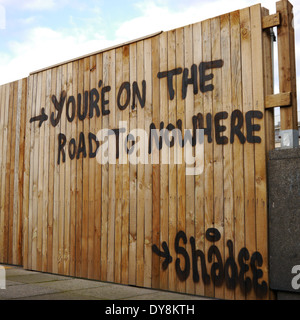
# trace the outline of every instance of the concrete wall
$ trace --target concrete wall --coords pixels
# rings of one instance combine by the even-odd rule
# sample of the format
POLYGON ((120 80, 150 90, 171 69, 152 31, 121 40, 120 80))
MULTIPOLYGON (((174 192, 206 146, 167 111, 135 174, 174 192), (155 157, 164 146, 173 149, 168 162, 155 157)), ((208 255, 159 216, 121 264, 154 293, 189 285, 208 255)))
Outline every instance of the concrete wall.
POLYGON ((270 152, 268 167, 269 201, 269 240, 270 288, 276 291, 278 299, 300 299, 300 147, 293 149, 276 149, 270 152))

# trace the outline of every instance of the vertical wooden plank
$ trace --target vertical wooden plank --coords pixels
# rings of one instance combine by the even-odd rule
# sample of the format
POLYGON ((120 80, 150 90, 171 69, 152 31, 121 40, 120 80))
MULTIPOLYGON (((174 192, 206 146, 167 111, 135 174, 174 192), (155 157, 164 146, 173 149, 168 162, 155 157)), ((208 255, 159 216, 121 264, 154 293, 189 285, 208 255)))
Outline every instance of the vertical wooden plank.
MULTIPOLYGON (((177 205, 178 211, 177 232, 181 231, 186 232, 186 171, 184 157, 184 148, 180 148, 179 153, 181 156, 181 163, 177 167, 177 175, 178 179, 177 188, 177 205)), ((176 109, 177 120, 181 120, 182 124, 182 138, 184 138, 184 130, 186 129, 185 118, 185 103, 182 97, 182 78, 180 75, 176 80, 176 93, 177 91, 176 99, 177 111, 176 109)), ((176 29, 176 68, 182 68, 184 65, 184 28, 176 29)), ((186 292, 186 283, 177 277, 177 281, 176 285, 179 292, 186 292)), ((181 246, 185 247, 185 245, 181 242, 181 246)))
MULTIPOLYGON (((119 153, 119 159, 116 159, 116 167, 115 190, 116 203, 115 206, 115 249, 114 280, 117 284, 121 282, 122 262, 122 201, 121 203, 122 195, 122 166, 120 157, 119 153)), ((122 84, 122 47, 116 49, 115 75, 115 96, 117 97, 119 89, 122 84)), ((119 124, 122 119, 122 112, 116 105, 115 116, 115 128, 120 128, 119 124)))
MULTIPOLYGON (((9 263, 9 243, 10 223, 9 219, 10 219, 9 213, 10 197, 10 178, 11 162, 10 160, 12 151, 8 142, 6 153, 6 157, 5 168, 6 166, 5 175, 5 188, 4 211, 4 221, 5 225, 4 242, 4 259, 6 263, 9 263)), ((7 138, 7 141, 11 141, 12 136, 13 116, 14 118, 13 109, 13 103, 14 99, 13 94, 13 89, 14 83, 12 82, 8 84, 8 100, 7 104, 8 110, 7 138)))
POLYGON ((11 112, 12 108, 13 88, 13 83, 9 83, 7 86, 6 97, 7 119, 6 124, 7 122, 6 129, 6 137, 5 141, 7 141, 6 148, 4 163, 5 168, 4 181, 3 185, 4 187, 3 209, 4 219, 4 227, 3 248, 4 254, 3 261, 8 264, 8 244, 9 222, 9 187, 10 165, 10 151, 11 149, 8 142, 11 138, 11 133, 12 121, 13 113, 11 112))
MULTIPOLYGON (((115 217, 116 201, 115 197, 116 191, 116 164, 109 164, 108 183, 108 243, 107 270, 107 281, 114 281, 114 267, 115 259, 114 261, 115 249, 114 243, 115 241, 115 217)), ((108 118, 109 123, 108 124, 108 129, 115 129, 115 64, 115 50, 112 50, 107 53, 107 59, 108 85, 111 86, 111 90, 108 94, 109 99, 109 103, 108 107, 110 111, 108 118)), ((108 149, 109 153, 114 160, 115 156, 110 144, 109 143, 108 149)))
MULTIPOLYGON (((27 134, 28 140, 28 162, 27 160, 28 166, 28 186, 24 192, 24 196, 27 202, 25 208, 25 214, 26 218, 24 218, 25 233, 24 238, 24 250, 23 248, 24 255, 24 259, 28 262, 25 264, 29 270, 31 267, 31 257, 30 259, 31 251, 31 246, 32 242, 28 239, 32 239, 31 225, 32 211, 32 169, 33 163, 32 159, 33 153, 32 154, 33 146, 33 133, 29 122, 30 118, 34 116, 33 103, 34 90, 35 80, 34 76, 31 76, 29 80, 29 89, 27 101, 27 120, 28 136, 27 134)), ((26 173, 26 167, 25 169, 25 175, 26 173)), ((24 183, 24 187, 27 185, 24 183)))
MULTIPOLYGON (((194 192, 195 188, 194 179, 195 179, 194 175, 186 175, 186 230, 187 238, 194 237, 195 233, 195 207, 194 209, 195 201, 195 194, 194 192)), ((191 71, 191 67, 193 64, 193 33, 192 25, 184 27, 184 33, 185 61, 184 65, 188 72, 188 78, 192 77, 191 71)), ((193 85, 187 85, 187 89, 185 101, 185 115, 186 129, 192 133, 193 125, 192 120, 194 113, 194 98, 193 85)), ((187 278, 186 289, 186 293, 194 294, 195 288, 192 275, 187 278)), ((192 150, 192 142, 186 141, 184 149, 186 155, 192 150)), ((187 245, 186 249, 190 257, 192 257, 191 245, 187 245)), ((190 156, 186 156, 186 157, 185 162, 195 154, 193 152, 190 156)), ((187 162, 186 164, 186 168, 191 167, 187 162)))
MULTIPOLYGON (((4 133, 4 124, 5 110, 4 106, 5 92, 5 85, 1 85, 0 88, 0 136, 3 137, 4 133)), ((3 139, 0 139, 0 180, 2 183, 2 175, 3 167, 2 169, 3 159, 3 139)), ((3 241, 4 227, 2 219, 3 215, 2 214, 1 205, 0 210, 0 242, 1 248, 3 241)), ((1 204, 1 199, 2 189, 0 186, 0 206, 1 204)), ((1 263, 3 261, 2 258, 3 254, 1 251, 0 255, 0 259, 1 263)))
POLYGON ((65 112, 67 119, 65 122, 65 131, 62 133, 66 135, 65 157, 65 201, 64 232, 63 271, 64 275, 70 275, 70 260, 71 248, 72 244, 70 236, 71 236, 71 218, 72 214, 71 207, 71 188, 73 188, 71 182, 72 176, 71 178, 72 166, 73 162, 70 157, 68 151, 68 144, 72 138, 72 121, 70 124, 70 116, 72 119, 72 104, 69 104, 68 101, 69 97, 72 96, 73 88, 73 63, 68 63, 65 70, 66 74, 65 79, 66 85, 66 93, 67 93, 65 105, 65 112))
POLYGON ((29 124, 31 113, 31 106, 32 86, 32 82, 33 78, 31 75, 27 80, 26 106, 25 133, 25 141, 24 164, 23 188, 23 201, 22 205, 23 213, 23 229, 22 227, 23 233, 22 242, 23 246, 22 250, 23 262, 24 269, 28 268, 28 227, 29 193, 30 157, 30 122, 29 124))
MULTIPOLYGON (((95 197, 95 229, 94 252, 94 278, 100 281, 101 269, 101 216, 102 210, 101 206, 102 200, 102 183, 101 185, 102 174, 101 176, 102 166, 96 161, 96 174, 95 172, 96 177, 95 186, 96 190, 95 197)), ((103 68, 102 61, 102 54, 98 54, 96 57, 96 79, 98 82, 96 85, 98 89, 99 83, 102 79, 103 68)), ((101 118, 96 120, 95 134, 97 135, 98 131, 101 129, 101 125, 103 116, 101 111, 101 118)), ((99 153, 99 148, 98 151, 99 153)), ((98 158, 98 153, 97 156, 98 158)))
MULTIPOLYGON (((39 133, 39 158, 38 167, 35 167, 35 170, 38 170, 38 182, 37 189, 38 187, 37 212, 38 217, 37 230, 37 270, 42 270, 42 256, 43 234, 43 224, 45 213, 43 209, 43 199, 45 190, 44 181, 44 174, 43 176, 44 168, 44 156, 45 158, 44 149, 45 129, 45 125, 43 125, 38 129, 39 133)), ((36 105, 37 115, 39 115, 41 108, 45 106, 46 82, 46 73, 45 71, 41 73, 40 82, 41 80, 41 90, 39 103, 36 105)))
POLYGON ((15 151, 10 149, 9 142, 11 141, 13 133, 13 126, 14 114, 13 110, 14 98, 13 96, 14 92, 14 84, 12 81, 9 85, 8 102, 8 118, 7 137, 8 145, 6 155, 6 161, 5 166, 6 164, 5 181, 5 188, 4 211, 4 244, 3 248, 4 252, 4 261, 9 264, 10 257, 10 253, 9 246, 10 242, 9 235, 11 233, 10 226, 11 226, 10 219, 10 185, 11 167, 15 164, 11 164, 11 154, 15 151))
POLYGON ((278 52, 279 90, 281 93, 288 92, 292 92, 292 106, 290 107, 281 108, 280 113, 281 130, 290 130, 288 129, 298 130, 297 101, 296 75, 295 56, 295 34, 293 20, 294 22, 293 6, 288 0, 284 0, 276 2, 276 11, 280 13, 281 23, 277 30, 278 52))
MULTIPOLYGON (((208 143, 208 136, 205 136, 204 141, 204 147, 205 153, 204 166, 205 178, 204 185, 205 207, 205 230, 214 227, 214 219, 213 215, 214 209, 214 166, 213 162, 214 156, 214 143, 208 143)), ((212 61, 212 41, 210 20, 202 21, 203 52, 203 61, 212 61)), ((204 114, 213 113, 212 106, 212 93, 210 92, 203 93, 204 114)), ((209 286, 205 287, 205 295, 209 297, 214 297, 214 287, 211 279, 209 286)), ((208 253, 210 246, 213 244, 206 239, 205 240, 205 256, 208 257, 208 253)), ((204 121, 204 127, 206 128, 208 124, 209 119, 207 117, 204 121)), ((207 262, 207 267, 208 273, 211 269, 211 264, 207 262)), ((211 131, 211 135, 213 142, 214 140, 214 135, 211 131)))
MULTIPOLYGON (((89 215, 88 230, 88 278, 93 280, 94 276, 94 239, 95 217, 95 174, 96 158, 89 158, 89 203, 89 207, 88 211, 89 215)), ((90 77, 90 90, 96 87, 96 56, 91 56, 90 59, 89 69, 90 77)), ((89 133, 95 134, 96 120, 97 117, 95 109, 93 111, 93 115, 89 115, 90 120, 90 124, 89 133)), ((95 100, 95 97, 92 98, 91 90, 90 93, 90 101, 89 106, 91 103, 91 98, 95 100)), ((92 148, 95 148, 94 143, 92 143, 92 148)), ((92 151, 88 149, 90 154, 92 151)))
MULTIPOLYGON (((129 242, 129 285, 136 285, 136 267, 137 251, 136 253, 137 245, 136 241, 137 239, 137 177, 137 165, 130 163, 129 168, 130 166, 130 211, 129 242)), ((130 44, 130 83, 136 82, 136 71, 137 73, 136 58, 137 54, 136 49, 136 43, 130 44)), ((130 108, 129 120, 130 122, 129 128, 129 132, 136 128, 137 120, 137 109, 130 108)), ((131 145, 127 147, 130 149, 131 145)))
POLYGON ((252 40, 252 45, 253 95, 253 105, 255 106, 255 110, 260 111, 262 115, 262 120, 255 119, 255 123, 259 124, 262 129, 259 134, 261 142, 255 144, 255 171, 254 175, 255 183, 256 213, 255 227, 256 235, 257 251, 262 255, 263 263, 260 268, 264 274, 260 277, 257 273, 259 285, 255 289, 257 298, 267 298, 268 288, 268 227, 267 204, 267 178, 266 167, 267 163, 266 154, 265 126, 264 109, 264 94, 263 57, 263 50, 261 5, 257 5, 250 8, 252 40))
MULTIPOLYGON (((32 206, 30 211, 31 215, 31 219, 29 219, 31 230, 31 237, 32 241, 30 253, 31 257, 31 269, 36 271, 37 265, 37 238, 38 208, 38 179, 39 147, 39 135, 38 124, 34 123, 32 126, 33 135, 32 148, 32 169, 31 167, 32 187, 31 191, 32 193, 32 206)), ((35 74, 33 101, 32 105, 33 111, 33 115, 36 116, 40 113, 38 107, 40 105, 41 83, 41 74, 35 74)))
MULTIPOLYGON (((234 255, 235 232, 234 227, 234 215, 233 178, 234 174, 233 159, 233 146, 230 142, 230 136, 227 134, 227 142, 223 147, 224 171, 223 175, 224 183, 224 237, 224 262, 229 255, 234 255)), ((223 120, 223 124, 226 128, 230 128, 231 122, 231 115, 233 110, 232 105, 232 96, 231 63, 231 41, 230 18, 230 14, 221 16, 221 55, 224 60, 224 65, 222 69, 222 99, 223 111, 227 112, 228 116, 223 120)), ((231 270, 228 267, 228 272, 225 272, 225 281, 224 285, 225 289, 225 298, 232 300, 234 299, 234 291, 231 287, 229 278, 231 270)))
MULTIPOLYGON (((8 187, 8 198, 9 203, 8 210, 8 247, 7 245, 8 253, 8 263, 12 263, 13 255, 13 222, 14 214, 13 210, 14 198, 14 182, 15 160, 15 148, 11 148, 10 169, 10 175, 8 187)), ((17 102, 16 89, 17 83, 13 81, 12 86, 12 107, 11 111, 13 114, 11 133, 10 141, 12 141, 15 145, 16 133, 16 117, 17 119, 16 106, 17 102)))
MULTIPOLYGON (((30 173, 31 177, 31 185, 30 189, 31 195, 31 202, 29 222, 30 228, 30 239, 33 239, 30 242, 29 258, 30 262, 30 268, 35 271, 36 267, 37 241, 37 188, 38 174, 38 170, 35 169, 38 164, 38 133, 37 124, 33 124, 31 127, 32 132, 31 157, 30 165, 31 165, 30 173)), ((32 116, 37 116, 38 112, 36 107, 38 102, 39 90, 39 84, 41 84, 37 73, 34 77, 33 97, 32 104, 32 116)))
MULTIPOLYGON (((169 148, 169 163, 168 167, 169 175, 169 197, 168 201, 169 205, 169 222, 168 220, 169 228, 169 232, 168 241, 170 253, 172 257, 176 255, 173 244, 176 237, 177 217, 177 200, 176 196, 177 186, 177 169, 175 163, 175 155, 176 146, 169 148)), ((168 70, 172 70, 176 68, 176 31, 172 30, 167 33, 168 39, 168 70)), ((174 96, 174 99, 168 99, 169 108, 168 113, 168 123, 176 124, 176 96, 174 96)), ((175 264, 170 264, 168 268, 169 270, 169 290, 176 291, 176 279, 177 277, 175 268, 175 264)), ((169 132, 169 136, 173 137, 172 136, 171 132, 169 132)), ((176 88, 176 78, 174 87, 176 88)), ((175 140, 175 144, 179 143, 175 140)), ((178 92, 175 93, 177 96, 178 92)))
MULTIPOLYGON (((76 273, 76 228, 77 206, 77 199, 76 195, 77 189, 77 162, 76 155, 75 153, 74 158, 71 162, 71 166, 70 173, 71 176, 70 181, 71 186, 70 195, 70 275, 75 277, 76 273)), ((72 83, 70 83, 70 95, 77 96, 78 78, 78 61, 74 61, 72 64, 72 83)), ((75 116, 71 124, 71 136, 73 139, 78 135, 77 130, 78 116, 76 112, 76 103, 75 105, 75 116)), ((75 152, 75 150, 72 151, 75 152)))
MULTIPOLYGON (((130 207, 130 182, 128 156, 123 144, 124 162, 125 162, 122 166, 123 171, 122 174, 122 240, 122 259, 121 282, 124 284, 128 284, 129 278, 129 229, 130 207)), ((129 51, 129 46, 124 46, 122 49, 122 62, 123 82, 129 82, 130 78, 129 51)), ((128 131, 129 125, 129 120, 130 104, 122 113, 122 121, 124 121, 128 131)), ((125 99, 123 96, 123 104, 125 99)))
MULTIPOLYGON (((137 167, 137 278, 136 283, 139 287, 144 285, 144 247, 145 225, 145 165, 139 161, 137 167)), ((143 80, 144 76, 144 42, 140 40, 137 44, 137 85, 141 90, 141 84, 143 80)), ((145 115, 144 108, 141 107, 137 100, 135 106, 134 106, 137 110, 137 129, 144 129, 145 115)), ((140 160, 143 157, 142 152, 142 148, 140 148, 139 152, 140 160)), ((141 147, 143 142, 139 142, 139 147, 141 147)), ((143 139, 140 136, 139 139, 143 139)))
MULTIPOLYGON (((10 148, 10 156, 7 160, 6 166, 9 162, 8 170, 6 174, 6 199, 5 203, 6 213, 5 211, 6 216, 7 226, 5 238, 6 243, 5 245, 7 252, 7 260, 6 258, 7 263, 11 263, 12 257, 12 246, 13 220, 12 222, 13 216, 12 212, 13 200, 13 191, 14 161, 13 161, 15 150, 14 148, 10 148)), ((11 115, 11 119, 10 117, 9 124, 8 141, 14 141, 15 137, 15 120, 16 116, 15 107, 15 100, 16 100, 14 96, 15 92, 15 82, 10 83, 9 104, 9 108, 11 115)))
MULTIPOLYGON (((160 227, 160 244, 168 239, 168 235, 169 229, 168 230, 169 214, 169 180, 169 173, 167 164, 169 157, 169 149, 165 142, 162 143, 162 148, 160 151, 160 227)), ((168 123, 168 93, 167 82, 165 78, 160 81, 160 122, 168 123)), ((160 36, 160 72, 168 71, 168 42, 167 33, 162 33, 160 36)), ((168 274, 170 269, 163 270, 161 263, 160 276, 160 289, 168 289, 169 283, 169 278, 168 274)))
MULTIPOLYGON (((234 168, 233 175, 233 183, 234 187, 233 194, 234 199, 233 203, 234 209, 234 228, 235 232, 234 243, 235 249, 234 251, 235 261, 238 261, 238 253, 245 246, 244 231, 244 197, 245 199, 244 190, 244 165, 243 167, 244 159, 244 149, 243 144, 237 136, 235 136, 233 142, 233 164, 234 168)), ((238 110, 243 113, 242 96, 241 52, 240 15, 240 11, 236 11, 230 14, 231 36, 231 101, 233 110, 238 110)), ((240 285, 236 287, 235 294, 235 298, 239 300, 244 299, 245 295, 240 285)), ((244 126, 240 129, 245 137, 245 128, 244 126)))
MULTIPOLYGON (((70 244, 69 261, 70 275, 75 277, 76 273, 76 226, 77 208, 76 204, 77 204, 76 196, 77 184, 77 163, 76 154, 74 154, 74 158, 71 162, 70 175, 71 175, 70 180, 71 187, 70 194, 70 244)), ((70 88, 70 95, 74 96, 76 101, 78 81, 78 61, 74 61, 70 69, 70 75, 72 72, 72 79, 70 83, 69 82, 70 88)), ((77 135, 77 128, 78 116, 76 112, 76 103, 75 106, 75 117, 71 123, 70 130, 70 134, 73 140, 77 135)), ((74 152, 76 151, 72 150, 74 152)))
MULTIPOLYGON (((5 94, 4 90, 5 86, 1 84, 0 89, 0 136, 3 137, 4 131, 4 111, 5 113, 4 104, 4 100, 5 94)), ((3 139, 0 139, 0 180, 2 183, 2 164, 3 156, 2 151, 3 143, 3 139)), ((0 245, 2 244, 1 240, 3 236, 3 224, 1 219, 2 217, 1 210, 1 206, 0 208, 0 245)), ((1 197, 2 189, 0 186, 0 205, 1 203, 1 197)), ((0 253, 0 261, 2 261, 2 253, 0 253)))
MULTIPOLYGON (((203 252, 204 252, 205 227, 204 210, 204 174, 203 172, 195 176, 195 247, 203 252)), ((194 63, 198 66, 202 61, 202 50, 203 52, 202 43, 202 32, 201 23, 193 24, 193 41, 194 59, 194 63)), ((205 287, 202 275, 203 272, 199 258, 197 262, 199 277, 199 282, 195 282, 195 293, 199 295, 204 296, 205 292, 205 287)), ((204 114, 203 96, 200 92, 194 96, 194 101, 195 115, 198 117, 199 113, 204 114)))
POLYGON ((16 120, 14 125, 15 127, 15 144, 14 169, 13 176, 14 174, 13 189, 13 206, 11 212, 13 215, 13 224, 12 247, 12 259, 11 263, 17 265, 19 260, 18 254, 19 252, 18 240, 19 236, 18 232, 19 230, 19 207, 18 209, 19 203, 19 185, 18 181, 19 175, 19 162, 21 147, 22 142, 20 138, 21 124, 21 119, 22 85, 22 80, 17 80, 15 89, 16 109, 16 120))
MULTIPOLYGON (((273 39, 271 35, 271 30, 265 29, 267 30, 263 30, 263 52, 264 80, 265 96, 274 94, 273 73, 273 39)), ((275 140, 274 117, 274 109, 265 109, 265 128, 266 150, 266 154, 267 160, 269 155, 269 151, 275 149, 275 140)), ((265 8, 262 8, 262 16, 269 16, 269 10, 265 8)), ((269 289, 269 295, 270 299, 275 299, 274 292, 269 289)))
POLYGON ((17 191, 15 195, 15 201, 16 205, 14 206, 16 211, 15 232, 16 232, 15 243, 16 257, 14 263, 18 265, 22 265, 22 207, 21 209, 23 190, 23 183, 24 161, 24 145, 25 119, 26 107, 23 102, 24 98, 26 104, 26 83, 25 79, 19 80, 18 93, 18 102, 19 116, 20 118, 18 124, 18 151, 16 149, 16 153, 18 152, 18 156, 16 156, 16 163, 17 171, 15 175, 15 187, 17 191))
MULTIPOLYGON (((43 195, 43 231, 42 254, 42 271, 48 271, 48 257, 49 253, 48 248, 48 241, 49 215, 50 217, 49 210, 49 197, 50 193, 49 184, 50 168, 49 170, 50 165, 50 161, 49 159, 51 154, 50 147, 50 120, 44 122, 45 129, 44 140, 44 158, 43 187, 44 192, 43 195)), ((46 77, 45 108, 45 112, 48 116, 50 113, 51 91, 51 70, 46 70, 46 77)))
MULTIPOLYGON (((107 246, 108 236, 108 217, 109 213, 108 208, 108 188, 109 184, 108 180, 109 178, 108 173, 109 169, 109 165, 110 164, 106 163, 102 165, 102 212, 101 236, 101 280, 106 282, 107 276, 107 268, 108 270, 107 262, 108 250, 107 246)), ((110 85, 109 81, 108 68, 107 66, 109 57, 106 51, 103 55, 103 87, 110 85)), ((108 116, 102 114, 102 128, 108 128, 108 116)))
MULTIPOLYGON (((195 236, 195 190, 195 179, 194 175, 186 175, 185 179, 186 187, 186 208, 185 206, 186 214, 186 233, 188 239, 195 236)), ((185 52, 184 57, 184 67, 188 70, 187 79, 192 77, 191 71, 191 67, 193 64, 193 32, 192 25, 189 25, 184 28, 184 48, 185 52)), ((186 90, 185 105, 185 121, 186 129, 192 133, 193 125, 192 120, 194 113, 194 98, 193 85, 189 85, 187 83, 183 84, 183 88, 187 86, 186 90)), ((187 139, 184 147, 186 168, 192 169, 189 163, 192 156, 194 156, 194 151, 192 147, 192 142, 187 139), (190 156, 189 153, 192 149, 192 153, 190 156)), ((186 292, 194 295, 195 288, 193 280, 193 277, 189 276, 186 282, 186 292)), ((186 249, 190 257, 192 256, 191 246, 187 245, 186 249)))
POLYGON ((20 140, 21 138, 20 146, 19 169, 18 183, 19 185, 19 193, 18 208, 19 212, 18 233, 18 248, 19 264, 24 266, 23 257, 23 231, 24 233, 23 227, 24 219, 23 202, 24 182, 23 184, 25 172, 25 153, 28 153, 28 151, 25 147, 25 141, 26 135, 25 135, 27 127, 26 117, 27 113, 27 78, 22 78, 22 86, 21 109, 20 132, 20 140))
MULTIPOLYGON (((83 200, 82 223, 82 250, 81 255, 82 263, 81 267, 82 275, 84 278, 88 277, 88 234, 89 212, 89 161, 87 153, 83 155, 83 178, 82 182, 83 194, 83 200)), ((88 136, 90 123, 88 113, 89 90, 90 88, 90 57, 83 58, 83 89, 82 104, 84 111, 85 115, 83 121, 83 129, 84 139, 88 136)), ((84 147, 87 147, 86 142, 84 147)))
MULTIPOLYGON (((76 242, 76 257, 75 261, 76 272, 76 276, 81 277, 83 276, 82 269, 83 265, 82 256, 82 236, 83 202, 83 152, 77 153, 76 158, 77 166, 76 170, 77 174, 76 189, 76 242)), ((80 114, 83 114, 83 109, 84 89, 83 85, 84 81, 84 60, 82 59, 75 63, 75 70, 78 70, 77 83, 77 101, 77 109, 79 101, 81 102, 80 114)), ((77 136, 79 140, 80 133, 83 131, 83 121, 77 117, 77 136)))
MULTIPOLYGON (((152 210, 153 204, 152 199, 152 170, 151 155, 147 157, 149 163, 145 165, 145 230, 144 253, 144 287, 151 287, 151 282, 152 278, 151 274, 152 258, 152 210)), ((151 49, 152 51, 151 43, 151 39, 144 40, 144 77, 147 85, 146 90, 145 118, 144 128, 149 135, 149 129, 152 122, 152 106, 153 108, 152 99, 152 68, 151 49)), ((148 149, 144 151, 148 156, 148 149)))
MULTIPOLYGON (((12 264, 13 254, 13 225, 14 211, 13 213, 14 193, 14 182, 15 160, 15 148, 11 148, 10 152, 10 156, 9 163, 10 161, 9 177, 8 184, 6 189, 7 193, 8 207, 7 206, 8 212, 8 233, 7 237, 8 241, 7 246, 8 254, 8 258, 7 262, 12 264)), ((17 87, 17 83, 16 81, 11 83, 10 100, 10 109, 12 113, 11 128, 9 140, 10 141, 15 144, 16 136, 16 121, 17 115, 16 111, 17 103, 17 93, 16 95, 17 87)))
POLYGON ((7 140, 8 142, 8 130, 9 108, 9 84, 7 84, 2 86, 3 91, 2 92, 2 103, 1 105, 3 109, 3 142, 2 157, 2 161, 1 192, 0 206, 1 212, 1 231, 0 244, 3 249, 1 253, 1 261, 6 264, 5 238, 7 230, 5 218, 5 191, 6 169, 6 157, 8 145, 7 140))
MULTIPOLYGON (((63 275, 64 269, 64 232, 66 201, 65 179, 66 169, 66 162, 63 161, 63 156, 60 152, 60 164, 58 165, 59 177, 59 187, 60 193, 59 191, 58 218, 58 262, 57 260, 58 266, 58 273, 63 275)), ((67 86, 66 87, 67 75, 67 65, 65 64, 61 66, 60 92, 66 92, 67 86)), ((66 113, 62 112, 61 118, 59 123, 60 129, 59 133, 65 134, 66 130, 66 113)))
MULTIPOLYGON (((264 62, 263 60, 264 72, 264 81, 265 95, 274 95, 273 72, 273 37, 271 34, 272 28, 268 29, 263 29, 263 52, 264 52, 263 56, 264 62)), ((266 127, 265 131, 266 137, 266 154, 268 158, 269 151, 275 149, 275 133, 274 112, 274 108, 270 108, 265 110, 265 117, 266 121, 265 122, 266 127)), ((269 16, 269 10, 265 8, 262 8, 262 16, 269 16)))
MULTIPOLYGON (((53 273, 59 273, 59 265, 60 257, 59 246, 62 240, 60 236, 59 229, 60 224, 59 221, 60 217, 60 213, 59 209, 60 209, 59 203, 60 197, 60 193, 63 192, 60 188, 60 165, 58 165, 58 137, 60 133, 60 128, 61 120, 55 127, 54 149, 55 154, 54 163, 54 193, 53 224, 53 273)), ((62 68, 61 66, 57 68, 56 79, 56 91, 53 92, 59 100, 61 93, 61 86, 62 68)), ((58 115, 54 110, 54 118, 58 115)))
MULTIPOLYGON (((55 168, 57 159, 55 152, 55 142, 56 138, 55 131, 55 127, 49 122, 50 129, 49 133, 50 137, 49 146, 49 204, 48 227, 48 234, 47 245, 48 257, 47 268, 48 272, 52 272, 53 268, 54 248, 54 230, 55 232, 54 225, 54 194, 55 196, 54 189, 54 184, 55 168)), ((52 95, 56 93, 56 83, 57 69, 55 68, 51 70, 51 84, 50 94, 49 98, 50 102, 47 106, 49 107, 47 114, 50 116, 54 110, 53 104, 51 103, 52 95)))
MULTIPOLYGON (((224 227, 224 179, 223 174, 224 170, 223 155, 223 146, 217 139, 217 135, 215 132, 215 138, 213 143, 214 149, 213 154, 214 164, 213 162, 214 181, 213 183, 214 187, 213 191, 214 207, 213 216, 214 226, 219 232, 221 236, 220 240, 214 244, 218 249, 223 261, 225 256, 224 251, 224 234, 225 236, 224 227)), ((212 81, 214 88, 212 95, 212 106, 213 110, 212 115, 213 119, 216 119, 216 115, 223 110, 224 106, 222 104, 222 70, 219 68, 214 70, 214 77, 212 81)), ((221 55, 221 32, 220 28, 221 26, 220 17, 211 20, 212 50, 212 60, 220 59, 221 55)), ((216 284, 212 278, 215 288, 215 298, 224 298, 224 282, 220 285, 216 284)), ((224 122, 221 117, 219 120, 220 125, 224 122)), ((226 60, 225 63, 229 63, 226 60)))
MULTIPOLYGON (((152 186, 152 199, 153 203, 152 214, 152 242, 158 246, 159 246, 160 242, 160 203, 159 199, 160 195, 160 177, 159 154, 159 149, 154 147, 151 153, 153 163, 152 186), (153 160, 155 159, 159 160, 156 162, 153 160)), ((159 128, 160 120, 160 109, 159 105, 160 97, 160 82, 157 76, 159 71, 160 51, 160 36, 157 36, 151 39, 152 49, 152 81, 153 85, 152 92, 152 121, 156 128, 159 128)), ((159 256, 152 252, 152 288, 160 288, 160 260, 159 256)), ((152 140, 151 143, 152 146, 152 140)))
POLYGON ((5 194, 6 190, 5 186, 6 176, 6 164, 7 160, 6 156, 8 145, 7 141, 8 137, 8 122, 9 116, 8 118, 9 108, 9 90, 10 84, 6 84, 1 87, 3 88, 1 108, 3 108, 3 146, 2 161, 2 165, 1 172, 2 170, 1 189, 1 237, 0 242, 2 250, 1 255, 1 260, 3 263, 7 263, 7 254, 5 246, 6 246, 6 237, 8 229, 6 218, 5 207, 5 194))
MULTIPOLYGON (((255 196, 254 165, 255 161, 254 156, 254 145, 247 142, 244 146, 244 166, 245 182, 244 186, 245 202, 245 246, 248 250, 250 254, 256 251, 255 234, 255 196)), ((242 62, 243 104, 243 108, 244 114, 253 109, 252 90, 252 79, 251 32, 250 10, 247 8, 240 11, 241 37, 241 52, 242 62)), ((253 289, 246 297, 248 299, 256 299, 253 289)), ((247 272, 244 277, 248 276, 247 272)))

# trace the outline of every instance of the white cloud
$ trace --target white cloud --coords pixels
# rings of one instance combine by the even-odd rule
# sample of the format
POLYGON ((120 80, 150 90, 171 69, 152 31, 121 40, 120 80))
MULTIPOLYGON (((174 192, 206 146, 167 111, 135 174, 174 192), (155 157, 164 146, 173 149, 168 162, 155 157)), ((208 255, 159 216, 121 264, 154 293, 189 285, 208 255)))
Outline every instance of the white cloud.
POLYGON ((126 21, 120 25, 115 34, 117 38, 126 38, 130 37, 132 39, 140 37, 154 32, 163 30, 169 27, 172 20, 170 13, 166 7, 160 7, 155 5, 152 1, 142 4, 144 5, 139 4, 138 7, 142 10, 142 15, 138 17, 131 20, 126 21))
POLYGON ((35 10, 48 10, 54 8, 56 4, 54 0, 32 0, 30 1, 26 1, 24 5, 25 10, 26 9, 35 10))
MULTIPOLYGON (((165 31, 187 25, 233 11, 244 8, 257 3, 255 0, 225 1, 221 0, 211 1, 186 1, 184 5, 180 5, 181 9, 175 11, 172 5, 161 4, 160 1, 155 0, 147 1, 143 0, 134 4, 141 12, 139 17, 123 22, 116 31, 116 36, 122 38, 130 36, 131 39, 136 38, 162 30, 165 31)), ((275 13, 274 0, 261 0, 262 6, 270 9, 270 14, 275 13)))
POLYGON ((49 28, 38 27, 31 30, 22 42, 13 41, 9 43, 10 55, 6 54, 0 53, 0 67, 1 71, 0 76, 0 84, 2 84, 28 76, 30 72, 83 55, 87 54, 112 45, 112 42, 107 40, 98 33, 92 39, 89 34, 84 32, 78 33, 59 32, 49 28))

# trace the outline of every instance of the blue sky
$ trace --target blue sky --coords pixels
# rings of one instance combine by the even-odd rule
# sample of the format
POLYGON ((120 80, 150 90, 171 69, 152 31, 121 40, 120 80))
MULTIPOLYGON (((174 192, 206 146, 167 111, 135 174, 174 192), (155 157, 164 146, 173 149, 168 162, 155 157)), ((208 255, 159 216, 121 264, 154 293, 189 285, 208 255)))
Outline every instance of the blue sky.
MULTIPOLYGON (((84 1, 74 0, 0 0, 0 84, 7 83, 27 76, 32 71, 87 54, 159 31, 165 31, 216 16, 225 13, 260 3, 265 7, 269 9, 271 14, 276 12, 276 0, 242 0, 236 1, 226 0, 132 0, 90 0, 84 1)), ((294 6, 296 38, 297 68, 300 72, 300 36, 298 32, 300 28, 300 0, 290 0, 294 6)), ((298 88, 300 88, 300 76, 298 76, 298 88)))

